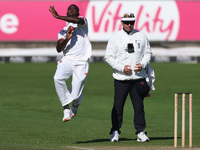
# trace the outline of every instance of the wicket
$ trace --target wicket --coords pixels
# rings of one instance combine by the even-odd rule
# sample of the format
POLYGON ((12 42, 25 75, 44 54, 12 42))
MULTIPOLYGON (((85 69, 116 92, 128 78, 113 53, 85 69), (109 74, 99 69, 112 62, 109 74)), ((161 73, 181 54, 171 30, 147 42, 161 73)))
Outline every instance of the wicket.
POLYGON ((191 149, 192 145, 192 93, 175 93, 174 96, 175 105, 174 112, 174 147, 177 147, 177 134, 178 130, 177 132, 178 118, 178 95, 182 95, 182 146, 184 149, 185 145, 185 105, 186 95, 189 95, 189 146, 191 149))

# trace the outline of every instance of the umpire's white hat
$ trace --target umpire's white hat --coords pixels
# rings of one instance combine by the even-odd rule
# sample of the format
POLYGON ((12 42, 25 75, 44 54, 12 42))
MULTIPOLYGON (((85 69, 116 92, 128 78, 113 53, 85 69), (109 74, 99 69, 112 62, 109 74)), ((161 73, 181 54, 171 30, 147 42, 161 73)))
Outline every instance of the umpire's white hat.
POLYGON ((123 14, 121 21, 135 21, 136 18, 135 17, 134 13, 128 12, 127 12, 123 14))

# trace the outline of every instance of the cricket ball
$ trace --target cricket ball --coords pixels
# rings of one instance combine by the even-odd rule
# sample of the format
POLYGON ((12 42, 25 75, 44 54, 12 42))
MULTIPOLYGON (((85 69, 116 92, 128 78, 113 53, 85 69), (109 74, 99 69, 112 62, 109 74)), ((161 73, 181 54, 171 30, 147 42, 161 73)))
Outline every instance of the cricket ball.
POLYGON ((74 29, 74 27, 70 26, 69 26, 69 30, 73 31, 74 29))

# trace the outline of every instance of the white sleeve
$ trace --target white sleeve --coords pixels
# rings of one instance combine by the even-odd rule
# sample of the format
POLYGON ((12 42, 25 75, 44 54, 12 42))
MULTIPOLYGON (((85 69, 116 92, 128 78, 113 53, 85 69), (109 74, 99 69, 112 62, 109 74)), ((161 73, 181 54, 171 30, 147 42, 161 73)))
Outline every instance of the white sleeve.
POLYGON ((141 62, 142 66, 142 68, 146 68, 148 64, 149 64, 151 60, 152 52, 149 42, 146 36, 144 35, 143 39, 144 38, 143 42, 144 40, 144 54, 143 58, 141 62))
POLYGON ((124 66, 125 65, 123 65, 119 62, 116 60, 117 51, 115 45, 116 42, 117 44, 116 38, 114 38, 114 35, 108 42, 106 49, 105 60, 112 68, 118 71, 123 72, 124 66))

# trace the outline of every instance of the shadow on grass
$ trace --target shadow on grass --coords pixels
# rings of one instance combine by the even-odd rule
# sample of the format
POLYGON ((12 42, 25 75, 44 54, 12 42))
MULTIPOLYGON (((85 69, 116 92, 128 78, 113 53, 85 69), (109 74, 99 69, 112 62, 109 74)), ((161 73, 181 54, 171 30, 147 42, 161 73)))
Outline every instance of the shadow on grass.
MULTIPOLYGON (((157 140, 170 140, 175 138, 173 137, 150 137, 150 141, 157 140)), ((178 138, 179 138, 179 137, 178 136, 178 138)))
MULTIPOLYGON (((105 142, 110 142, 109 139, 93 139, 95 140, 83 141, 79 141, 75 142, 78 144, 87 143, 97 143, 102 142, 100 143, 105 142)), ((159 140, 170 140, 175 138, 173 137, 150 137, 150 141, 159 140)), ((136 139, 122 138, 118 139, 121 141, 133 141, 138 139, 136 139)), ((180 138, 179 136, 178 138, 180 138)))
MULTIPOLYGON (((110 140, 108 139, 94 139, 96 140, 84 141, 77 141, 76 143, 80 144, 83 143, 92 143, 105 142, 110 142, 110 140)), ((121 138, 120 137, 120 141, 131 141, 135 139, 121 138)))

